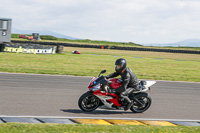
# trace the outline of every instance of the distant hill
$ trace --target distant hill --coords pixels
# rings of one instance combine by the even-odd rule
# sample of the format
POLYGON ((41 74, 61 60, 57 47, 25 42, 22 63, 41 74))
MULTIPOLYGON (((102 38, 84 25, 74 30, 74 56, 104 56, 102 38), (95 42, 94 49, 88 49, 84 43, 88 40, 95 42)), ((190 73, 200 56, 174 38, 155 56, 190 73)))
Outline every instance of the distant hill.
POLYGON ((145 46, 154 46, 167 47, 167 46, 174 47, 200 47, 200 39, 186 39, 188 40, 184 40, 179 42, 174 43, 160 44, 152 44, 154 43, 150 44, 142 44, 145 46))
POLYGON ((12 33, 21 34, 26 34, 39 33, 41 35, 49 35, 59 38, 63 38, 71 40, 80 40, 82 39, 72 37, 57 33, 52 31, 44 30, 24 30, 12 29, 12 33))
POLYGON ((200 47, 200 39, 189 39, 185 40, 184 40, 173 44, 179 45, 185 47, 200 47))

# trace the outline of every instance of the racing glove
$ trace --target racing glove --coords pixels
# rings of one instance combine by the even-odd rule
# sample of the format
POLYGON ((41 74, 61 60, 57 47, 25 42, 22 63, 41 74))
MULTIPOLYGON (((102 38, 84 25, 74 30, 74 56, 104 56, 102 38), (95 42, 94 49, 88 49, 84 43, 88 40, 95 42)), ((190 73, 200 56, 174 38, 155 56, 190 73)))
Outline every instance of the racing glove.
POLYGON ((110 89, 109 93, 116 93, 116 90, 114 89, 110 89))

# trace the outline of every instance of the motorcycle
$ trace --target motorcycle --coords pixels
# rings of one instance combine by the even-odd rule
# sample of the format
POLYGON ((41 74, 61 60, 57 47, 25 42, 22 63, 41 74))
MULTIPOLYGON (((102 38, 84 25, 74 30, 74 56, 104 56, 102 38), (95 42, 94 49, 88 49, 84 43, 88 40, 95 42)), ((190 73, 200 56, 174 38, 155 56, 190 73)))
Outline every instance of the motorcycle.
MULTIPOLYGON (((109 80, 108 80, 102 75, 100 74, 104 74, 107 70, 102 70, 98 76, 99 77, 94 77, 90 82, 88 87, 89 91, 83 94, 79 99, 78 103, 79 107, 82 111, 89 112, 96 110, 98 108, 104 109, 119 110, 124 110, 128 103, 124 100, 125 99, 118 96, 118 95, 114 93, 110 93, 110 89, 115 89, 121 86, 123 82, 120 78, 113 78, 109 80)), ((140 80, 139 87, 141 88, 140 91, 136 91, 132 90, 128 93, 128 97, 133 101, 133 105, 130 108, 131 111, 135 113, 141 113, 145 111, 150 107, 152 100, 150 96, 148 95, 147 90, 151 90, 151 86, 157 82, 155 81, 146 81, 142 80, 141 82, 140 80)))

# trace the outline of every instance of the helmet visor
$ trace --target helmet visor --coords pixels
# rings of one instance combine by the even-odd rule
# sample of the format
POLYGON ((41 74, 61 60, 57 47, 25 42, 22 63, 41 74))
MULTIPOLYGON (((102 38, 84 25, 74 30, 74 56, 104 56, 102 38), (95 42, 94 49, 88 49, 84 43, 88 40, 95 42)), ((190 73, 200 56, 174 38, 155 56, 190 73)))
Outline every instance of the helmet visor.
POLYGON ((115 65, 115 70, 118 70, 122 67, 120 65, 115 65))

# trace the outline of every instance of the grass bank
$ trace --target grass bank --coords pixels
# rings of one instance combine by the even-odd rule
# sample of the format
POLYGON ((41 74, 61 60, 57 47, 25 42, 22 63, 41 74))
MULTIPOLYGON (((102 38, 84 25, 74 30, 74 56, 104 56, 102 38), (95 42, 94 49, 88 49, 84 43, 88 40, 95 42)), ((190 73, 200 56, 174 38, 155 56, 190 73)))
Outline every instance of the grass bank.
MULTIPOLYGON (((68 43, 81 44, 98 45, 102 45, 117 46, 142 46, 142 45, 131 42, 118 42, 102 41, 95 40, 85 39, 73 40, 61 38, 57 38, 53 36, 47 35, 41 35, 40 38, 43 39, 39 41, 44 42, 53 42, 68 43)), ((21 34, 12 34, 12 40, 20 40, 27 41, 27 39, 19 39, 19 35, 21 34)), ((32 36, 30 35, 26 34, 29 36, 32 36)))
POLYGON ((189 81, 200 82, 199 73, 200 75, 200 55, 188 54, 167 53, 151 52, 122 51, 120 50, 98 49, 80 48, 66 47, 64 50, 64 54, 45 55, 41 55, 13 53, 0 53, 0 71, 3 72, 31 73, 44 74, 58 74, 65 75, 88 76, 96 76, 103 69, 107 69, 107 74, 114 71, 114 64, 116 59, 121 58, 125 58, 128 63, 128 67, 132 69, 136 74, 138 78, 143 79, 167 80, 176 81, 189 81), (78 49, 83 53, 81 55, 77 55, 71 54, 71 50, 72 51, 78 49))
POLYGON ((0 133, 183 133, 181 132, 188 133, 196 133, 200 132, 200 127, 192 127, 182 126, 172 127, 152 126, 141 126, 117 125, 104 126, 102 125, 84 125, 78 124, 74 125, 54 124, 26 124, 10 123, 6 123, 4 124, 0 124, 0 133))

